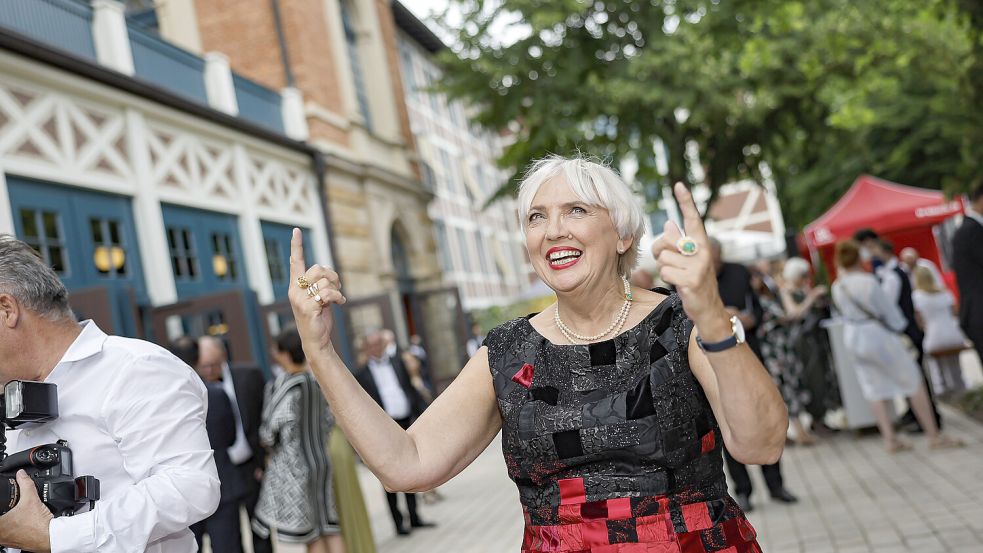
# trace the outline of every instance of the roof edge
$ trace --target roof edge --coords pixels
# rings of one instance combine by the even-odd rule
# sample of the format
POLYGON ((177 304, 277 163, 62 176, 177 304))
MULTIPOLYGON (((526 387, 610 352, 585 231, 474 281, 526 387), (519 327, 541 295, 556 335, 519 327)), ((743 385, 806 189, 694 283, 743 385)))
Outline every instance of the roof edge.
POLYGON ((398 0, 392 0, 391 4, 394 20, 397 26, 406 33, 425 49, 431 53, 435 54, 447 48, 443 41, 425 24, 398 0))
POLYGON ((0 27, 0 49, 44 64, 128 93, 242 133, 313 157, 318 150, 307 144, 287 137, 239 117, 226 114, 208 106, 188 99, 143 80, 115 71, 90 60, 43 43, 5 27, 0 27))

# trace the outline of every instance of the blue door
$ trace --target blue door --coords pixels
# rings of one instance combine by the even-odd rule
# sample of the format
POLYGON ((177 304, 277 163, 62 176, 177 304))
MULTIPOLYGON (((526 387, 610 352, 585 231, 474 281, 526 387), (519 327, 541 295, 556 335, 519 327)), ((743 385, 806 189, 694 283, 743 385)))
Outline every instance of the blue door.
MULTIPOLYGON (((130 198, 11 176, 7 176, 7 183, 14 221, 16 235, 36 249, 62 280, 70 292, 94 288, 105 288, 109 297, 112 322, 116 333, 131 336, 139 335, 134 302, 144 306, 148 301, 137 242, 130 198)), ((76 313, 84 319, 87 313, 76 313)))
POLYGON ((170 260, 179 299, 187 299, 210 293, 246 287, 243 257, 238 234, 237 220, 235 216, 165 204, 162 209, 170 260))
MULTIPOLYGON (((289 287, 289 270, 290 244, 293 227, 280 224, 262 221, 261 224, 268 269, 270 274, 275 301, 286 300, 289 287)), ((301 228, 307 242, 305 250, 305 263, 309 267, 311 257, 310 234, 309 229, 301 228)))
POLYGON ((248 332, 253 359, 265 366, 265 346, 259 319, 259 306, 254 292, 248 285, 236 216, 167 204, 163 204, 162 209, 170 261, 170 269, 174 277, 179 300, 190 300, 218 292, 241 291, 243 299, 246 321, 230 321, 223 312, 199 313, 196 320, 183 320, 185 331, 194 334, 206 332, 215 335, 224 335, 230 324, 244 324, 248 332))

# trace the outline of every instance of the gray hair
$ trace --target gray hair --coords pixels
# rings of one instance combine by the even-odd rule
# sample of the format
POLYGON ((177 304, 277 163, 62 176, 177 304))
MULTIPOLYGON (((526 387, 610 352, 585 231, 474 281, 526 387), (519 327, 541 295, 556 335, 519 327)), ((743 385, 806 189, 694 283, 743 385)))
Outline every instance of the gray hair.
POLYGON ((68 291, 53 269, 44 263, 37 251, 24 242, 8 234, 0 234, 0 293, 10 294, 27 309, 46 319, 55 321, 75 318, 68 301, 68 291))
POLYGON ((805 260, 798 257, 791 257, 785 261, 782 276, 785 281, 792 282, 809 274, 810 270, 810 264, 805 260))
POLYGON ((536 161, 528 168, 520 184, 517 200, 519 219, 525 230, 528 224, 528 214, 533 200, 540 187, 546 182, 558 176, 563 175, 576 196, 589 205, 600 206, 608 211, 613 224, 621 239, 632 239, 632 246, 618 258, 618 270, 620 275, 629 275, 637 264, 641 238, 644 233, 644 213, 640 202, 634 195, 628 185, 617 173, 605 164, 578 156, 570 158, 554 155, 536 161))

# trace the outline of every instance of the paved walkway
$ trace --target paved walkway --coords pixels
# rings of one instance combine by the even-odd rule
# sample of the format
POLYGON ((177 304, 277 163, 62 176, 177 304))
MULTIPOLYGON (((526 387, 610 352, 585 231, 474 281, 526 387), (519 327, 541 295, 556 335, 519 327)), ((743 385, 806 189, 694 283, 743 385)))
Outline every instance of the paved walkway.
MULTIPOLYGON (((983 426, 950 409, 943 409, 949 432, 966 440, 969 446, 960 450, 929 451, 923 438, 909 437, 916 449, 896 455, 885 454, 878 436, 857 437, 847 432, 808 448, 788 447, 782 461, 787 487, 801 498, 799 504, 787 506, 770 502, 759 470, 751 469, 756 488, 752 500, 757 509, 748 516, 759 532, 759 540, 766 553, 901 553, 968 553, 983 552, 983 426)), ((418 531, 405 538, 396 537, 380 484, 361 466, 360 477, 380 553, 518 553, 521 540, 522 521, 516 489, 506 475, 498 439, 468 469, 440 489, 445 500, 420 507, 423 518, 439 523, 439 528, 418 531)), ((967 376, 977 386, 982 378, 978 367, 967 376)), ((280 547, 278 553, 300 553, 304 548, 280 547)))

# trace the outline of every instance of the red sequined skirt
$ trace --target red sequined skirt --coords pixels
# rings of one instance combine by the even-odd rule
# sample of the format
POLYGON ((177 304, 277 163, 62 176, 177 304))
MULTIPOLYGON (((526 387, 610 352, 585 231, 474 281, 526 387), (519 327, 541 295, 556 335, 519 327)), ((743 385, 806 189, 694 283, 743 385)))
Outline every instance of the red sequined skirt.
POLYGON ((732 518, 716 523, 711 519, 709 503, 703 502, 680 505, 671 503, 667 498, 661 497, 656 500, 663 508, 658 513, 638 516, 633 512, 631 498, 617 498, 587 503, 559 505, 561 525, 532 525, 527 512, 524 508, 526 523, 521 553, 762 553, 756 541, 756 532, 741 512, 732 518))

